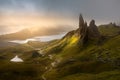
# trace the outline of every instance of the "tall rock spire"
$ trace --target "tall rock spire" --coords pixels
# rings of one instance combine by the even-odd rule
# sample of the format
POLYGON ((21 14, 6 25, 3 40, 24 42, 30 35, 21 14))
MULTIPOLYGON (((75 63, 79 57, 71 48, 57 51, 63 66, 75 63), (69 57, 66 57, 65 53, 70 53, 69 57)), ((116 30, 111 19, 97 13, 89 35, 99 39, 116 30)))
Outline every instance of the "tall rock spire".
POLYGON ((82 14, 80 14, 79 19, 79 27, 80 29, 83 25, 84 27, 84 20, 82 16, 82 14))
POLYGON ((80 41, 83 46, 87 40, 87 22, 84 22, 84 20, 82 16, 82 14, 80 14, 79 19, 79 30, 80 34, 79 32, 80 36, 81 41, 80 41))
POLYGON ((87 41, 88 37, 87 34, 88 36, 87 31, 87 22, 85 22, 83 28, 80 33, 81 33, 80 36, 81 34, 81 38, 82 44, 85 44, 87 41))

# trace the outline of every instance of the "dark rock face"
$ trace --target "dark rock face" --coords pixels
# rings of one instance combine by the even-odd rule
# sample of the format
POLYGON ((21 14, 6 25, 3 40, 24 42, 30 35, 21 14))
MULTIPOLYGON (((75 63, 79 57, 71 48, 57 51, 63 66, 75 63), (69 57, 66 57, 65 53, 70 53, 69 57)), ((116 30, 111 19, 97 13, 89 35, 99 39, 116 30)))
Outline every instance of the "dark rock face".
POLYGON ((88 28, 88 34, 89 32, 88 37, 89 39, 100 38, 100 32, 98 30, 97 25, 96 27, 95 22, 96 21, 92 20, 91 21, 88 28))
POLYGON ((80 39, 81 43, 79 43, 83 45, 87 40, 87 22, 84 22, 84 20, 81 14, 80 13, 79 20, 79 27, 78 31, 79 29, 80 39))
POLYGON ((82 28, 80 30, 80 37, 82 44, 86 44, 84 43, 86 42, 88 38, 87 33, 87 23, 85 22, 83 27, 82 25, 82 28))
POLYGON ((84 22, 84 20, 81 14, 80 13, 79 22, 79 27, 80 41, 83 46, 88 40, 93 39, 99 39, 100 38, 100 34, 96 25, 95 26, 95 21, 93 20, 92 19, 90 23, 88 28, 87 23, 88 22, 84 22))
POLYGON ((79 19, 79 27, 81 30, 82 26, 84 26, 84 20, 82 16, 82 14, 80 14, 79 19))

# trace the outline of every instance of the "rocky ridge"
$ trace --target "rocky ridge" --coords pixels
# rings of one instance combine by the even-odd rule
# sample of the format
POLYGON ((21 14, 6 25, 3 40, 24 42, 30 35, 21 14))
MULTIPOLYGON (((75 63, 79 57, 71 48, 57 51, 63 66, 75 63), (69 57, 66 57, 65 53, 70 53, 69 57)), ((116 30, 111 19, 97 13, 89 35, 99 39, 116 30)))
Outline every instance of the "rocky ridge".
POLYGON ((79 20, 79 25, 80 39, 82 44, 85 44, 87 41, 92 39, 92 40, 101 38, 100 37, 100 32, 99 32, 97 27, 95 23, 95 20, 91 20, 89 26, 88 26, 86 21, 84 21, 84 20, 81 14, 80 13, 79 20))

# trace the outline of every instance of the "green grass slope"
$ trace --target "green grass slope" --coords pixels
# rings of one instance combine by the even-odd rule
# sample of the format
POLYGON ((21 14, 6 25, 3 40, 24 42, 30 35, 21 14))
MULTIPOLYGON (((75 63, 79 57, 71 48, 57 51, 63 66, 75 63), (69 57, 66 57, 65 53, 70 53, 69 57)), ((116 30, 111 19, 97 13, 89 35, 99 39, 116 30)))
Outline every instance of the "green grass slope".
POLYGON ((58 40, 54 40, 47 43, 35 42, 28 42, 27 44, 17 45, 12 47, 2 48, 0 50, 0 65, 1 63, 0 70, 0 80, 44 80, 93 80, 119 80, 120 72, 120 37, 119 33, 120 29, 118 26, 115 26, 110 24, 108 25, 101 26, 100 25, 99 30, 103 36, 103 37, 100 42, 91 40, 86 43, 86 45, 82 46, 80 44, 80 36, 78 32, 78 30, 74 30, 66 34, 62 39, 58 40), (14 57, 15 55, 19 55, 24 61, 23 63, 14 63, 10 62, 10 59, 14 57), (41 53, 45 53, 42 56, 41 53))
MULTIPOLYGON (((120 42, 120 35, 115 33, 118 33, 119 30, 115 27, 112 27, 116 29, 114 31, 112 28, 113 32, 111 32, 111 27, 111 25, 110 28, 107 28, 108 33, 105 33, 105 36, 109 34, 110 34, 111 37, 104 39, 100 44, 96 42, 97 44, 93 44, 96 43, 93 41, 89 41, 86 45, 81 47, 79 44, 80 39, 78 35, 77 33, 76 35, 76 31, 72 31, 69 33, 62 39, 52 44, 44 49, 43 50, 44 53, 46 53, 46 55, 53 55, 53 60, 52 58, 51 63, 55 63, 50 70, 46 71, 43 75, 47 78, 45 79, 54 80, 92 80, 118 80, 120 75, 120 67, 119 69, 120 63, 120 42)), ((98 28, 102 31, 100 31, 103 36, 106 28, 101 28, 103 29, 98 28)), ((47 65, 50 66, 52 65, 47 65)))
POLYGON ((114 36, 120 34, 120 26, 118 26, 114 24, 110 23, 111 24, 104 25, 100 25, 98 28, 102 35, 107 36, 114 36))
MULTIPOLYGON (((40 45, 35 44, 39 42, 35 42, 33 43, 22 44, 10 47, 1 48, 0 51, 0 80, 42 80, 42 77, 41 77, 44 72, 45 72, 45 68, 47 64, 50 64, 49 59, 48 57, 42 57, 36 49, 39 46, 40 49, 40 45), (20 63, 11 62, 10 60, 14 57, 16 56, 17 55, 21 58, 22 58, 24 62, 20 63), (35 46, 32 46, 33 45, 35 46)), ((42 44, 41 41, 40 43, 42 44)))

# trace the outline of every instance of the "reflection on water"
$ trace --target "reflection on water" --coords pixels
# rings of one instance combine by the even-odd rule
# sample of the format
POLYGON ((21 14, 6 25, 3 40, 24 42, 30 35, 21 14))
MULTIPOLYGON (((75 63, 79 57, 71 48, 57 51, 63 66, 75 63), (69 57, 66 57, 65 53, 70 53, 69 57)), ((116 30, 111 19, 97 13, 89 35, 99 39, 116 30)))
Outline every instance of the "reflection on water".
POLYGON ((26 43, 29 41, 38 41, 45 42, 50 41, 55 39, 59 39, 63 37, 66 33, 61 33, 63 34, 56 35, 44 36, 39 36, 27 39, 23 40, 14 40, 8 42, 23 44, 26 43))
POLYGON ((13 59, 12 59, 9 61, 16 62, 23 62, 23 60, 16 55, 13 59))

